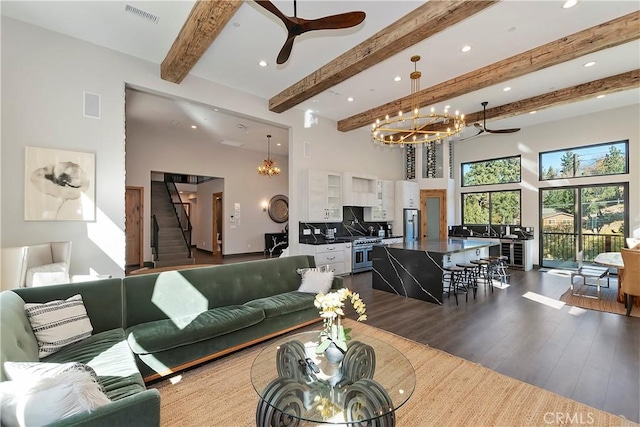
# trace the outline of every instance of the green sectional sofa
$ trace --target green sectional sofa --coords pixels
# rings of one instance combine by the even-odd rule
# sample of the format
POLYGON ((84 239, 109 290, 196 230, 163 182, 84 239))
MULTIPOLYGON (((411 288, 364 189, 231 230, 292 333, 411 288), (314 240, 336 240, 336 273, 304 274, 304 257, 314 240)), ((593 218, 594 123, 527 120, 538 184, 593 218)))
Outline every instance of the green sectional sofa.
MULTIPOLYGON (((89 365, 96 373, 106 395, 112 402, 91 412, 73 415, 51 425, 62 426, 102 426, 107 427, 131 425, 142 426, 158 426, 160 422, 160 396, 156 389, 147 389, 126 341, 125 332, 122 326, 122 279, 109 279, 96 282, 65 284, 31 288, 23 288, 2 292, 0 296, 1 330, 0 362, 50 362, 55 363, 80 362, 89 365), (56 353, 42 359, 38 358, 38 345, 24 310, 24 303, 43 303, 55 300, 63 300, 80 293, 93 327, 92 336, 84 340, 67 346, 56 353)), ((0 377, 4 382, 6 378, 4 368, 0 372, 0 377)))
MULTIPOLYGON (((119 425, 156 426, 160 424, 160 396, 155 389, 146 390, 145 383, 320 320, 317 308, 313 304, 315 294, 299 292, 301 277, 297 270, 316 267, 312 256, 294 256, 288 257, 133 276, 82 283, 74 283, 5 291, 0 294, 1 326, 0 362, 7 361, 80 362, 91 366, 96 372, 106 394, 112 402, 93 411, 65 418, 54 425, 114 426, 119 425), (24 304, 66 299, 77 294, 81 295, 93 328, 91 337, 67 346, 56 353, 39 360, 36 340, 24 311, 24 304)), ((342 279, 335 276, 331 285, 334 290, 343 287, 342 279)), ((0 372, 2 381, 6 380, 3 368, 0 372)))
MULTIPOLYGON (((297 269, 316 267, 312 256, 295 256, 127 277, 123 280, 124 296, 124 324, 130 348, 135 354, 139 368, 144 377, 148 381, 220 356, 294 329, 320 320, 318 310, 313 303, 316 294, 297 292, 301 282, 297 269)), ((334 277, 332 285, 333 290, 343 286, 341 277, 334 277)))

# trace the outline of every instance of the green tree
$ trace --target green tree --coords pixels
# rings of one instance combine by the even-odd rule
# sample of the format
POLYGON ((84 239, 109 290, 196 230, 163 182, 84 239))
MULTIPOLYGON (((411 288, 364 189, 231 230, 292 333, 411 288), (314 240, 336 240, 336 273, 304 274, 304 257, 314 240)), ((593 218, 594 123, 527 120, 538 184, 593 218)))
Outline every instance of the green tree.
POLYGON ((617 147, 612 145, 609 149, 609 153, 605 155, 603 162, 603 170, 604 174, 611 174, 624 173, 626 169, 626 164, 625 157, 622 151, 617 147))
POLYGON ((469 170, 463 175, 463 182, 465 186, 470 186, 501 183, 511 183, 520 181, 520 170, 521 166, 519 157, 506 158, 481 162, 474 162, 469 165, 469 170))
POLYGON ((553 167, 553 166, 550 165, 546 172, 544 171, 543 170, 542 179, 545 180, 553 179, 557 178, 558 173, 557 173, 553 167))
POLYGON ((563 155, 561 159, 561 166, 560 173, 562 177, 573 177, 578 175, 580 163, 578 155, 574 153, 570 150, 567 150, 563 155))

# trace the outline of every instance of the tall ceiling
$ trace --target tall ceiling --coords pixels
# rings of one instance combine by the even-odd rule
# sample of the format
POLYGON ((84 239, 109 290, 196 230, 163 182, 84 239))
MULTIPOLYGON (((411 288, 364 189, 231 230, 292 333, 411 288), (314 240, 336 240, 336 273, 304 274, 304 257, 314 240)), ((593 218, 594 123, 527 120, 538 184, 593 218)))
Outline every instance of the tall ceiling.
MULTIPOLYGON (((294 106, 317 114, 339 122, 410 94, 411 55, 419 55, 423 58, 417 65, 422 74, 420 86, 425 89, 529 50, 639 10, 640 1, 580 1, 573 8, 563 9, 563 1, 553 0, 535 1, 503 0, 395 54, 391 54, 373 66, 294 106), (472 46, 469 52, 460 52, 464 45, 472 46)), ((420 1, 330 1, 300 0, 297 5, 298 17, 310 19, 359 9, 367 14, 364 23, 350 29, 315 31, 297 37, 290 58, 285 64, 276 65, 275 60, 286 38, 286 31, 280 20, 252 1, 244 1, 189 74, 265 98, 265 109, 269 100, 323 66, 424 4, 420 1), (262 59, 269 64, 265 67, 257 65, 262 59)), ((68 1, 2 1, 2 14, 159 64, 163 61, 194 5, 194 1, 68 1), (159 17, 156 24, 125 11, 127 4, 159 17)), ((507 105, 532 97, 640 69, 640 29, 637 19, 633 24, 638 35, 634 40, 580 57, 436 103, 433 107, 440 111, 447 105, 466 114, 482 111, 481 101, 489 101, 489 108, 507 105), (590 67, 583 65, 592 61, 596 64, 590 67)), ((640 103, 640 91, 637 82, 633 88, 608 94, 603 98, 587 97, 579 101, 491 122, 491 128, 522 127, 633 104, 640 103)), ((128 96, 128 118, 164 126, 176 121, 190 127, 191 111, 205 108, 184 103, 161 102, 150 110, 154 97, 132 91, 128 96)), ((266 132, 284 134, 286 150, 286 130, 268 127, 247 118, 230 117, 218 124, 236 129, 219 130, 218 140, 238 140, 245 148, 266 149, 266 132), (238 124, 248 125, 249 131, 238 132, 238 124)), ((293 16, 293 1, 272 1, 284 14, 293 16)), ((477 131, 471 125, 465 132, 465 137, 477 131)))

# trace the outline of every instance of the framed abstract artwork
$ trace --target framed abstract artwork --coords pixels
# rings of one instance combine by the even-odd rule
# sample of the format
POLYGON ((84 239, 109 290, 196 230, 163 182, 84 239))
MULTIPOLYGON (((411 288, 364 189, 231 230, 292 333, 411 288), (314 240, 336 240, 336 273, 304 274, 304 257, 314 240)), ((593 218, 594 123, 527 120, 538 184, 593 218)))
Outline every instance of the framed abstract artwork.
POLYGON ((25 220, 32 221, 95 221, 95 154, 92 153, 33 147, 26 147, 25 158, 25 220))

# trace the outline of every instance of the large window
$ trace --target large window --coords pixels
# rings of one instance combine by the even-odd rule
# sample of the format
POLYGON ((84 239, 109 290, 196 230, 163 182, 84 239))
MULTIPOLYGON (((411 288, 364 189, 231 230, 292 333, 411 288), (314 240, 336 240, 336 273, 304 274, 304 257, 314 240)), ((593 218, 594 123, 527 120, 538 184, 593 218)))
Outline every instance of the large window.
POLYGON ((541 235, 540 260, 542 267, 564 267, 573 268, 577 266, 578 252, 583 251, 582 257, 585 262, 591 262, 601 252, 617 252, 624 244, 624 238, 629 235, 628 218, 628 184, 624 183, 596 185, 540 188, 541 235))
POLYGON ((507 157, 496 159, 464 163, 461 165, 462 169, 462 187, 494 184, 517 183, 521 181, 521 160, 520 156, 507 157))
POLYGON ((540 161, 539 180, 545 180, 567 178, 621 174, 628 173, 628 140, 614 142, 540 153, 540 161))
POLYGON ((520 225, 521 215, 521 194, 520 190, 512 190, 508 191, 483 192, 465 193, 462 194, 462 205, 463 225, 520 225))

